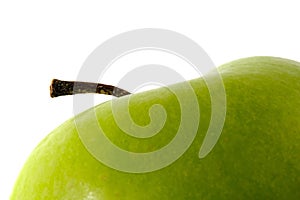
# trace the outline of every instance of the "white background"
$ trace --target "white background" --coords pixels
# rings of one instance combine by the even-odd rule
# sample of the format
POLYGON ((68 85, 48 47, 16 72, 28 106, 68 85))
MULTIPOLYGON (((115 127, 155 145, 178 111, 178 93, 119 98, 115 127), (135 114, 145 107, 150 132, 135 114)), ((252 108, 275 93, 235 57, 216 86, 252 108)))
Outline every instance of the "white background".
MULTIPOLYGON (((217 66, 238 58, 259 55, 264 55, 284 57, 300 61, 300 30, 299 26, 300 16, 299 7, 296 1, 231 1, 173 1, 143 1, 139 0, 133 1, 67 1, 12 1, 0 1, 0 86, 1 97, 0 112, 1 122, 0 155, 1 162, 0 169, 0 199, 8 199, 12 189, 14 182, 26 159, 38 142, 57 126, 73 115, 72 103, 72 97, 63 97, 52 100, 49 96, 49 85, 52 78, 75 80, 82 64, 90 53, 100 44, 111 37, 123 32, 140 28, 162 28, 177 31, 196 41, 209 55, 217 66)), ((105 82, 112 84, 116 82, 115 78, 112 74, 105 82)), ((100 95, 95 102, 99 102, 109 99, 100 95)), ((161 62, 165 61, 164 56, 160 56, 161 62)))

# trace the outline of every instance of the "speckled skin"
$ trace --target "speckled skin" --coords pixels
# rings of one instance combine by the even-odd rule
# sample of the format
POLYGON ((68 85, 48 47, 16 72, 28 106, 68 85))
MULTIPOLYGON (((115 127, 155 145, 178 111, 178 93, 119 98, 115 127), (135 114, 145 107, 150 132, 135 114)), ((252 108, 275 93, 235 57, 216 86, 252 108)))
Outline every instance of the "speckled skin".
MULTIPOLYGON (((66 200, 70 199, 87 200, 150 200, 163 199, 182 200, 189 199, 193 200, 266 199, 300 199, 300 64, 292 61, 279 58, 267 57, 254 57, 234 61, 219 68, 226 89, 227 107, 226 121, 220 138, 211 152, 203 159, 198 158, 199 150, 209 124, 210 114, 210 102, 209 95, 205 82, 201 79, 192 80, 191 83, 197 94, 201 111, 199 129, 193 144, 183 156, 171 165, 158 171, 142 174, 131 174, 114 170, 100 163, 88 153, 79 138, 73 119, 67 121, 56 129, 39 144, 31 154, 19 176, 10 200, 66 200)), ((174 135, 179 123, 180 113, 176 97, 165 88, 161 88, 131 96, 130 110, 133 118, 137 124, 142 125, 149 123, 148 108, 155 103, 160 103, 165 107, 168 117, 165 126, 160 133, 149 139, 137 139, 124 134, 116 125, 111 114, 110 101, 95 107, 96 114, 107 135, 115 144, 130 151, 143 152, 154 150, 166 145, 174 135)), ((94 113, 90 110, 81 114, 84 123, 89 127, 89 119, 94 113)), ((123 97, 117 100, 122 101, 130 97, 123 97)))

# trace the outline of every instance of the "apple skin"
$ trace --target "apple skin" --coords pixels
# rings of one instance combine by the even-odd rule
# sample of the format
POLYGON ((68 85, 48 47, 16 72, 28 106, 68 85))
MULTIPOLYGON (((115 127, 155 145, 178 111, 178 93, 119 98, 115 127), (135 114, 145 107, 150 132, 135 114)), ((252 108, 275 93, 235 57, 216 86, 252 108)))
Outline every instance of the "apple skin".
MULTIPOLYGON (((67 121, 57 128, 50 134, 37 146, 28 159, 16 182, 12 195, 10 200, 63 199, 143 200, 152 199, 203 199, 207 200, 238 199, 300 199, 300 77, 300 63, 280 58, 268 57, 252 57, 231 62, 218 68, 225 86, 227 102, 227 110, 225 123, 221 136, 213 149, 206 157, 199 159, 198 154, 208 127, 210 118, 210 101, 209 92, 205 83, 201 78, 190 81, 197 95, 201 111, 199 128, 195 139, 190 147, 180 158, 170 165, 164 168, 153 172, 138 174, 122 172, 108 167, 95 159, 86 149, 80 140, 73 118, 67 121)), ((143 139, 134 138, 123 133, 117 126, 113 119, 110 102, 103 103, 95 107, 95 112, 108 138, 121 148, 136 152, 146 152, 161 148, 169 142, 176 132, 179 122, 180 111, 176 97, 165 88, 158 89, 132 95, 129 106, 132 117, 138 125, 145 125, 149 123, 148 108, 155 103, 163 105, 168 115, 166 123, 161 132, 151 138, 143 139)), ((94 116, 93 109, 81 113, 85 124, 89 128, 89 119, 94 116)), ((116 101, 122 101, 129 97, 122 97, 116 101)))

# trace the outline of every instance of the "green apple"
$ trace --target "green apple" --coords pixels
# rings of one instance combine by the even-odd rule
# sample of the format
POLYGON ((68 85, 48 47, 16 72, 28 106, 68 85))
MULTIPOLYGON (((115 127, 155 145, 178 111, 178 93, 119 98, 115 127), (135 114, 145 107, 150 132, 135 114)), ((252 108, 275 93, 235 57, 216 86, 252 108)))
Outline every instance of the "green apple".
MULTIPOLYGON (((75 120, 70 119, 57 128, 42 141, 31 154, 17 180, 11 198, 12 200, 77 199, 83 200, 94 199, 108 200, 187 199, 221 200, 226 199, 300 199, 300 63, 280 58, 268 57, 253 57, 238 60, 224 65, 218 68, 224 83, 227 101, 226 108, 226 118, 222 132, 217 142, 209 154, 200 159, 199 152, 210 123, 211 113, 211 103, 209 91, 205 81, 201 78, 189 81, 195 91, 198 101, 198 107, 201 112, 197 133, 190 147, 173 163, 160 169, 143 173, 133 173, 115 169, 100 161, 90 153, 79 136, 75 120)), ((114 117, 111 101, 98 105, 94 108, 79 114, 80 123, 85 125, 80 129, 88 132, 93 126, 90 122, 94 120, 95 116, 107 138, 120 148, 132 152, 138 153, 153 152, 166 146, 175 136, 180 123, 181 110, 176 95, 167 89, 164 87, 119 98, 115 102, 125 102, 130 98, 129 105, 123 103, 123 108, 129 109, 133 121, 140 126, 145 126, 153 121, 149 116, 149 108, 155 104, 163 105, 167 117, 161 130, 155 136, 144 138, 138 138, 129 135, 119 128, 114 117)), ((110 148, 103 152, 107 159, 114 157, 110 148)), ((174 90, 184 90, 183 83, 179 83, 172 86, 174 90)), ((122 115, 122 112, 116 112, 115 115, 122 115)), ((96 138, 88 138, 92 142, 96 138)), ((157 163, 145 163, 151 165, 157 163)), ((211 76, 212 82, 215 77, 211 76)))

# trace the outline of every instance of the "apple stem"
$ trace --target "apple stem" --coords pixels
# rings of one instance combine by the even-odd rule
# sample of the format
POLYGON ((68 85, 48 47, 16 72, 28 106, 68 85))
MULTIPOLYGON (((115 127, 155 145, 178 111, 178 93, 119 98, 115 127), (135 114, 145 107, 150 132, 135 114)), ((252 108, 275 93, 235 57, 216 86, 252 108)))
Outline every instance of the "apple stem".
POLYGON ((118 97, 124 96, 130 94, 129 92, 120 88, 111 85, 107 85, 99 83, 84 82, 74 81, 64 81, 56 79, 53 79, 50 86, 50 95, 52 98, 60 96, 71 95, 77 94, 92 93, 111 95, 118 97))

